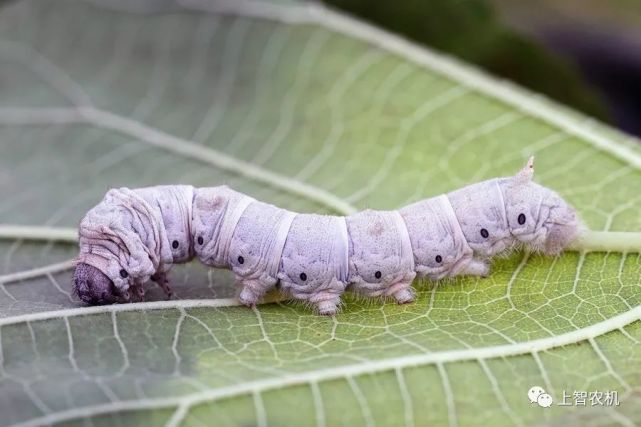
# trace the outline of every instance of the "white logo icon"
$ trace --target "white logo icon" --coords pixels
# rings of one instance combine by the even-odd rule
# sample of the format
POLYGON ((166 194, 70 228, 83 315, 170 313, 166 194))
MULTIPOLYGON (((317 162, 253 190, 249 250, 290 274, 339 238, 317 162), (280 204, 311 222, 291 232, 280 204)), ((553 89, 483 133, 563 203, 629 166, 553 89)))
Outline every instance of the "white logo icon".
POLYGON ((540 395, 545 393, 545 391, 542 387, 538 386, 534 386, 529 389, 528 394, 528 398, 529 396, 530 403, 536 403, 538 398, 540 395))
POLYGON ((537 400, 538 405, 542 407, 547 408, 551 406, 552 404, 552 398, 549 394, 545 393, 541 393, 543 394, 540 394, 537 400))
POLYGON ((528 397, 531 403, 536 403, 540 406, 546 408, 552 406, 552 397, 548 394, 545 391, 542 387, 538 386, 534 386, 529 389, 528 393, 528 397))

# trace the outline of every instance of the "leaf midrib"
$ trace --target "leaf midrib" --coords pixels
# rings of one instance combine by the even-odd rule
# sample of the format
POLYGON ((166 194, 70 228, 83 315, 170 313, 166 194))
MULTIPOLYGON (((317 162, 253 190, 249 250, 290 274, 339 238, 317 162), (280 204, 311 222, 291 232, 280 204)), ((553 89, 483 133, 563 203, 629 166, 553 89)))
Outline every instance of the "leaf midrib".
MULTIPOLYGON (((311 2, 304 5, 278 5, 252 0, 239 0, 227 3, 222 6, 199 0, 184 0, 180 3, 186 8, 201 11, 270 20, 297 25, 315 24, 340 34, 361 40, 390 52, 441 75, 446 78, 513 107, 556 127, 623 162, 641 171, 641 153, 595 132, 600 125, 595 119, 589 118, 582 123, 567 114, 561 106, 541 95, 486 74, 481 70, 424 46, 415 43, 397 35, 369 24, 361 20, 338 11, 319 2, 311 2)), ((633 136, 625 135, 629 140, 638 142, 633 136)))

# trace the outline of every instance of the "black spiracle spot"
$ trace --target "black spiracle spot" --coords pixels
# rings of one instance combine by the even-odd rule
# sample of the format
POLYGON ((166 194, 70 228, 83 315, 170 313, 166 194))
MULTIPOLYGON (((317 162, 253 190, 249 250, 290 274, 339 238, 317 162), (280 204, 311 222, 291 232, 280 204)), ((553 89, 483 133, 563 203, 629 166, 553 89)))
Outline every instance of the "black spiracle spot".
POLYGON ((442 257, 441 255, 437 255, 435 258, 435 260, 437 263, 441 263, 442 261, 442 257))
POLYGON ((518 222, 521 226, 522 225, 526 222, 526 217, 522 212, 518 217, 518 222))
POLYGON ((197 240, 198 244, 201 245, 204 243, 204 240, 202 236, 199 236, 197 240))
POLYGON ((489 236, 489 231, 488 233, 487 229, 484 228, 480 230, 480 233, 483 238, 488 238, 489 236))
POLYGON ((121 277, 122 278, 124 279, 128 277, 128 273, 125 269, 121 269, 119 273, 121 277))
POLYGON ((172 247, 173 249, 177 249, 179 246, 179 242, 176 240, 175 239, 172 243, 172 247))
POLYGON ((244 262, 244 258, 242 256, 238 256, 238 258, 237 259, 239 264, 243 264, 244 262))
POLYGON ((376 279, 380 279, 382 276, 382 275, 381 271, 376 271, 375 273, 375 277, 376 279))
POLYGON ((302 281, 306 281, 307 280, 307 276, 306 273, 303 272, 302 274, 301 272, 299 276, 302 281))

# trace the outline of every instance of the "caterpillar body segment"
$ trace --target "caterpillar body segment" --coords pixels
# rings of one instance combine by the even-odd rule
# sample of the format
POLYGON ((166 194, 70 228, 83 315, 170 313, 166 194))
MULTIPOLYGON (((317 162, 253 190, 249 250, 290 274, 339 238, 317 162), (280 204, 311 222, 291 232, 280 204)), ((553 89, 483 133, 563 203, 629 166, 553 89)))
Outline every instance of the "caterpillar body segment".
POLYGON ((220 268, 229 268, 228 254, 236 226, 245 210, 254 200, 250 197, 232 190, 226 186, 197 188, 194 192, 193 208, 191 223, 191 234, 195 255, 204 265, 220 268))
POLYGON ((397 211, 382 211, 366 210, 346 218, 347 225, 350 238, 349 253, 349 277, 350 289, 354 291, 369 297, 386 296, 394 297, 398 303, 407 303, 413 301, 414 295, 411 285, 416 275, 413 253, 409 233, 401 214, 397 211))
POLYGON ((334 314, 340 302, 340 297, 345 290, 349 273, 348 256, 348 233, 344 217, 327 216, 312 214, 298 214, 293 221, 283 250, 279 276, 282 290, 294 298, 307 301, 316 306, 319 313, 329 315, 334 314))
POLYGON ((533 167, 531 158, 525 168, 513 177, 488 180, 406 206, 396 211, 366 210, 347 217, 295 213, 257 200, 224 186, 205 188, 186 186, 160 186, 132 190, 125 188, 109 191, 101 203, 89 211, 80 224, 80 253, 74 279, 74 289, 82 300, 91 304, 122 302, 144 297, 144 283, 151 279, 157 282, 170 297, 171 293, 167 274, 172 265, 197 258, 206 265, 232 270, 240 286, 239 301, 248 306, 256 304, 266 292, 279 284, 282 291, 293 298, 310 302, 320 314, 335 315, 342 294, 347 289, 370 297, 383 296, 395 298, 400 304, 414 300, 413 280, 418 276, 434 280, 461 275, 488 276, 490 258, 520 245, 549 254, 557 254, 579 235, 581 224, 574 210, 555 192, 532 182, 533 167))

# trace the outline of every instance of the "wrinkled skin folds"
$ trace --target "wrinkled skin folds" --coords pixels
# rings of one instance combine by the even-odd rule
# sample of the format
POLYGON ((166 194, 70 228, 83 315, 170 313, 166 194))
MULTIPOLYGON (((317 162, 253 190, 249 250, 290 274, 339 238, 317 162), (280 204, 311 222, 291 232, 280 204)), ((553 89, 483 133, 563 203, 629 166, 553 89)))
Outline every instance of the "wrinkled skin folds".
POLYGON ((197 188, 189 186, 161 186, 132 190, 125 188, 110 190, 101 203, 89 211, 80 223, 80 252, 73 280, 74 293, 85 303, 95 305, 145 300, 145 282, 152 280, 164 290, 169 299, 172 294, 168 274, 172 265, 196 258, 208 266, 232 270, 240 287, 239 301, 248 306, 256 305, 266 292, 278 285, 289 297, 305 301, 323 315, 334 315, 340 307, 342 293, 348 290, 370 297, 390 297, 401 303, 413 302, 414 296, 413 281, 417 276, 435 280, 462 275, 486 277, 490 272, 489 260, 495 256, 519 247, 556 256, 580 235, 583 226, 574 209, 552 190, 533 182, 533 158, 513 177, 497 178, 470 185, 443 195, 413 203, 396 211, 365 211, 346 217, 294 213, 253 199, 227 187, 197 188))

